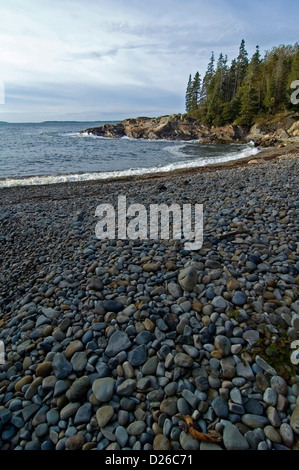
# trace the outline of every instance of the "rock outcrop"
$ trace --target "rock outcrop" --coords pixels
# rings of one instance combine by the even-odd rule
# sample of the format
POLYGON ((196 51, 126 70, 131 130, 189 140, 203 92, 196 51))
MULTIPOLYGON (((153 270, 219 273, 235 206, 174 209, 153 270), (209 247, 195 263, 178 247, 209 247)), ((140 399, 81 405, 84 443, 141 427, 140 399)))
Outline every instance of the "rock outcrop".
POLYGON ((104 124, 103 126, 87 129, 80 132, 105 137, 113 138, 130 137, 128 138, 159 140, 157 139, 174 140, 181 140, 185 141, 198 140, 202 143, 207 144, 221 144, 254 142, 256 146, 263 147, 271 147, 284 146, 292 143, 299 144, 299 115, 294 113, 285 117, 280 121, 267 124, 261 126, 257 124, 251 127, 247 127, 234 125, 228 125, 220 127, 208 127, 201 124, 194 118, 186 114, 176 114, 154 118, 142 117, 126 119, 116 124, 104 124))
POLYGON ((292 115, 294 116, 289 116, 279 122, 261 126, 257 124, 253 125, 246 137, 246 141, 254 141, 255 145, 260 147, 264 147, 283 146, 293 143, 299 143, 299 115, 292 115))
POLYGON ((82 132, 105 137, 120 138, 125 136, 133 138, 141 139, 139 138, 156 140, 160 139, 173 140, 196 140, 208 134, 208 128, 202 125, 195 119, 189 116, 181 114, 176 114, 172 115, 154 118, 142 117, 126 119, 116 124, 104 124, 104 126, 88 129, 82 132))

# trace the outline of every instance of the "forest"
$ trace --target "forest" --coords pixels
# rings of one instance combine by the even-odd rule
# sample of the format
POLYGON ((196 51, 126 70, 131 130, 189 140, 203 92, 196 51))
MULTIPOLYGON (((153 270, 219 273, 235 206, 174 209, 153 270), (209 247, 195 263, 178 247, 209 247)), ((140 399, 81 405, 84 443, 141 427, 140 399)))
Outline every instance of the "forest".
POLYGON ((249 126, 258 121, 284 112, 299 111, 299 105, 292 103, 291 96, 294 91, 290 86, 294 81, 299 80, 299 43, 292 45, 281 45, 273 48, 265 53, 264 57, 261 56, 259 46, 257 46, 254 55, 249 59, 244 39, 242 39, 237 58, 233 59, 229 66, 227 55, 220 53, 217 63, 213 51, 203 78, 197 71, 194 76, 189 75, 185 98, 186 112, 194 117, 204 124, 211 126, 220 126, 230 124, 249 126))

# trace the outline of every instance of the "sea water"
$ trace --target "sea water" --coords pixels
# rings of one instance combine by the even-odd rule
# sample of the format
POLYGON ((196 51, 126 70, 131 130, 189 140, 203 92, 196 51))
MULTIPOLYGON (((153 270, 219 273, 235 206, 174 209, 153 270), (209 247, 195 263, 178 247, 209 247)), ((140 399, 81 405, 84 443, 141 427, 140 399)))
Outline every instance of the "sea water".
POLYGON ((98 137, 80 132, 87 128, 101 126, 104 122, 46 122, 42 123, 0 123, 0 187, 42 184, 113 178, 150 173, 167 172, 175 169, 196 167, 217 164, 257 154, 259 150, 251 144, 204 145, 197 141, 178 141, 135 139, 125 137, 117 139, 98 137))

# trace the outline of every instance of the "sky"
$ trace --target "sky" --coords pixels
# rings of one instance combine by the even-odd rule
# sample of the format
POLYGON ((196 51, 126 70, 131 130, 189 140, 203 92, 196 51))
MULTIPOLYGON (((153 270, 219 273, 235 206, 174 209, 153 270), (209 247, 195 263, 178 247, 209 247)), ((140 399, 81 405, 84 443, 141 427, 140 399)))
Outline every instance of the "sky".
POLYGON ((203 77, 213 50, 217 61, 219 53, 227 54, 229 63, 237 56, 241 40, 245 40, 246 48, 250 58, 259 44, 261 54, 279 44, 295 44, 298 40, 298 0, 208 0, 0 0, 0 121, 17 122, 67 121, 109 121, 141 116, 151 117, 185 112, 185 95, 189 74, 193 75, 198 71, 203 77))

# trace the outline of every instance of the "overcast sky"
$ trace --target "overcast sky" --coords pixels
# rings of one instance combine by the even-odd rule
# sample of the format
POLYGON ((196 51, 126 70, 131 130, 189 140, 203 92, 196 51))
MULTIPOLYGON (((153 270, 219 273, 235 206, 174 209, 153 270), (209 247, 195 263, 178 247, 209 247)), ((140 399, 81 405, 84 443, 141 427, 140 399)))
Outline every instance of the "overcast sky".
POLYGON ((19 122, 54 120, 73 120, 82 121, 115 120, 140 116, 157 116, 185 111, 185 92, 189 74, 194 75, 197 69, 203 76, 213 50, 216 58, 222 52, 228 55, 229 64, 237 55, 241 39, 245 39, 246 47, 250 57, 258 44, 262 53, 280 44, 293 44, 298 41, 298 0, 207 0, 0 0, 0 104, 0 121, 19 122), (2 86, 6 86, 4 97, 2 86))

